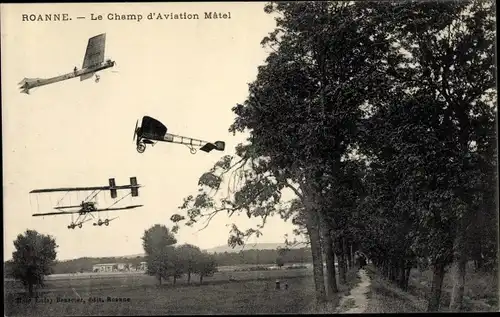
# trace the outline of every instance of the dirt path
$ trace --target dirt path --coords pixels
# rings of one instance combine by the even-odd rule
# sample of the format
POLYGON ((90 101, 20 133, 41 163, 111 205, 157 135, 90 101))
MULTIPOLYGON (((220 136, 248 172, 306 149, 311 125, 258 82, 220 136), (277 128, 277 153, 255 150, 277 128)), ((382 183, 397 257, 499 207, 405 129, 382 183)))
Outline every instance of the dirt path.
POLYGON ((369 301, 366 294, 370 291, 371 280, 367 273, 364 269, 360 269, 358 274, 361 279, 360 283, 350 291, 350 295, 346 296, 341 299, 339 307, 338 312, 345 313, 361 313, 365 312, 369 301))

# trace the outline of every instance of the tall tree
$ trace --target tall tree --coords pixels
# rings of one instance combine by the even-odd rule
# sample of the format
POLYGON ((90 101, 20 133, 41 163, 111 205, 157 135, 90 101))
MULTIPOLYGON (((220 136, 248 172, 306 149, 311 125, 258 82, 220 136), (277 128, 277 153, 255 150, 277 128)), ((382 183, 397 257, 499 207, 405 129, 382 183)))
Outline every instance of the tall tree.
POLYGON ((461 266, 457 298, 462 297, 466 257, 467 223, 474 217, 474 200, 481 191, 482 162, 492 162, 484 148, 488 148, 494 133, 494 110, 492 106, 492 93, 495 85, 493 56, 494 36, 494 17, 492 3, 483 1, 461 1, 457 2, 416 3, 395 4, 400 12, 392 22, 393 46, 398 48, 399 57, 389 61, 386 73, 393 88, 379 95, 372 103, 375 108, 375 115, 369 120, 365 144, 378 144, 371 153, 374 161, 380 164, 380 169, 405 179, 391 185, 396 191, 395 199, 386 200, 386 210, 392 208, 387 202, 392 201, 409 212, 409 217, 415 218, 418 225, 411 230, 413 251, 424 260, 429 258, 434 272, 428 310, 435 311, 439 309, 442 283, 446 268, 455 259, 461 266))
POLYGON ((29 296, 33 298, 34 292, 34 286, 43 286, 45 276, 50 275, 55 264, 57 252, 56 251, 57 246, 54 238, 49 235, 43 235, 34 230, 27 230, 24 234, 20 234, 14 242, 15 250, 13 253, 13 258, 11 264, 11 275, 16 279, 21 281, 26 288, 29 296))
POLYGON ((143 241, 143 247, 146 255, 147 269, 147 274, 154 276, 158 279, 160 286, 163 279, 167 279, 172 273, 172 261, 169 257, 175 254, 173 245, 177 243, 177 241, 172 232, 164 225, 156 224, 144 232, 142 239, 143 241))

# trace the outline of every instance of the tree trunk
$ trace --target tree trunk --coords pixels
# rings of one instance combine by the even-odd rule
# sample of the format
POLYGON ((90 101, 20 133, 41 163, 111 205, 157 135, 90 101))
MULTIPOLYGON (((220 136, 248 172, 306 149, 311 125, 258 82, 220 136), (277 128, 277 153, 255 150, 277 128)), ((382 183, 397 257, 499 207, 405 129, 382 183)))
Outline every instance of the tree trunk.
POLYGON ((191 280, 191 271, 188 271, 187 276, 187 283, 189 284, 191 280))
POLYGON ((337 257, 339 272, 340 283, 345 284, 346 284, 346 276, 345 263, 345 259, 343 253, 342 242, 341 244, 342 239, 341 237, 337 237, 335 245, 335 249, 337 257))
POLYGON ((454 264, 454 271, 452 274, 454 282, 449 309, 455 311, 461 311, 463 308, 463 301, 465 286, 466 269, 467 259, 465 252, 462 251, 458 259, 458 263, 454 264))
POLYGON ((348 267, 350 270, 353 266, 352 258, 351 256, 352 246, 349 244, 347 244, 346 249, 348 267))
POLYGON ((326 262, 327 276, 327 294, 331 296, 333 293, 337 293, 338 291, 335 268, 335 259, 333 245, 333 241, 331 233, 327 228, 324 228, 324 242, 326 262))
POLYGON ((466 245, 467 237, 468 218, 464 215, 460 220, 460 221, 455 242, 455 262, 453 266, 454 269, 452 274, 453 280, 453 288, 449 308, 454 311, 458 311, 462 310, 463 306, 463 300, 465 284, 466 266, 468 258, 467 249, 467 243, 466 245))
POLYGON ((405 286, 404 287, 405 283, 406 271, 405 261, 403 260, 400 261, 399 275, 399 279, 398 283, 400 288, 404 290, 405 286))
POLYGON ((428 301, 428 305, 427 312, 435 312, 439 311, 440 304, 441 298, 441 292, 445 271, 445 265, 440 262, 436 262, 433 268, 433 276, 432 283, 429 300, 428 301))
POLYGON ((203 280, 203 274, 200 274, 200 286, 202 284, 203 280))
POLYGON ((158 275, 159 285, 162 285, 162 276, 160 275, 159 277, 158 275))
POLYGON ((176 285, 177 276, 175 274, 173 277, 173 285, 176 285))
POLYGON ((29 298, 33 298, 34 293, 33 289, 33 285, 34 286, 32 282, 28 282, 28 294, 29 298))
POLYGON ((355 266, 356 264, 354 262, 353 244, 354 243, 351 243, 349 249, 349 253, 352 265, 355 266))
POLYGON ((407 291, 408 291, 409 287, 409 280, 411 272, 412 266, 410 261, 407 261, 407 263, 405 273, 405 277, 404 290, 407 291))
POLYGON ((388 279, 389 277, 388 262, 389 261, 385 260, 383 262, 383 275, 385 279, 388 279))
POLYGON ((316 298, 317 303, 322 303, 326 302, 326 293, 324 280, 323 263, 321 245, 320 234, 319 221, 317 212, 306 206, 306 212, 307 218, 306 225, 308 234, 310 239, 311 251, 313 263, 313 271, 315 284, 316 298))
POLYGON ((348 265, 348 251, 347 246, 346 239, 344 236, 342 239, 342 247, 344 260, 344 264, 345 268, 344 271, 347 272, 349 268, 348 265))

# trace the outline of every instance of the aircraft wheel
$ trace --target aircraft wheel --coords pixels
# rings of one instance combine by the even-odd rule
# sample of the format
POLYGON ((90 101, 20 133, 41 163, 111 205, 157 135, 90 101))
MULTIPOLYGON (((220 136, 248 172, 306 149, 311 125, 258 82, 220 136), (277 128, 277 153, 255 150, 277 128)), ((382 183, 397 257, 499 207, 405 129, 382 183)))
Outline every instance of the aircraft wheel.
POLYGON ((137 151, 140 153, 144 153, 144 152, 146 149, 146 145, 143 143, 139 143, 137 146, 137 151))
POLYGON ((109 221, 107 218, 105 221, 105 225, 108 226, 109 226, 109 221))
POLYGON ((81 228, 82 228, 82 224, 79 224, 78 227, 81 228))

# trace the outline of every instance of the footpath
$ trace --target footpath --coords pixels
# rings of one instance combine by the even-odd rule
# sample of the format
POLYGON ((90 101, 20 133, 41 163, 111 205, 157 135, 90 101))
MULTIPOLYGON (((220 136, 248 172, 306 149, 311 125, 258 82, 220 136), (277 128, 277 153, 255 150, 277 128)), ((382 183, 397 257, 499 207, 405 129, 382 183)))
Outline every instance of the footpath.
POLYGON ((359 284, 354 287, 350 292, 350 295, 342 297, 336 313, 362 313, 366 311, 369 303, 368 294, 370 292, 371 280, 367 273, 366 269, 359 269, 358 273, 361 280, 359 284))

